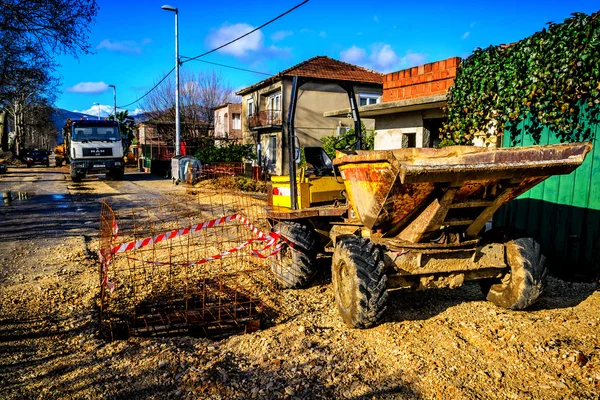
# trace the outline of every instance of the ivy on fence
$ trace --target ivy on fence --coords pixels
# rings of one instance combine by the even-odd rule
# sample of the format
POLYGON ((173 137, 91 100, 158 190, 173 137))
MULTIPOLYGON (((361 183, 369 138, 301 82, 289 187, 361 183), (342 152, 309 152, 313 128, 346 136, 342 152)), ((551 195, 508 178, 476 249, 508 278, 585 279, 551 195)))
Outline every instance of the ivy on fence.
MULTIPOLYGON (((448 120, 444 128, 445 137, 442 145, 471 143, 475 133, 487 131, 491 123, 495 122, 498 132, 502 132, 514 126, 529 116, 539 126, 549 126, 561 141, 589 140, 590 131, 582 127, 581 115, 597 120, 600 112, 600 11, 591 15, 575 13, 560 24, 551 23, 541 31, 516 43, 476 50, 459 66, 456 79, 449 92, 447 108, 448 120)), ((536 137, 534 128, 530 133, 536 137)))

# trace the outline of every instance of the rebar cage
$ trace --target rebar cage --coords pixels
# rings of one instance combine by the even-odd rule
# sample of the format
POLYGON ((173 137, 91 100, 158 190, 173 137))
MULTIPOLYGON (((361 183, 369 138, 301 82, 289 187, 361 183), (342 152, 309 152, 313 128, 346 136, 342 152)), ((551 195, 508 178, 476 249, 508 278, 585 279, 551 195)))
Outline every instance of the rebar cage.
POLYGON ((100 275, 100 325, 103 335, 111 339, 125 338, 131 335, 148 335, 164 333, 187 333, 210 337, 219 337, 258 329, 265 320, 281 314, 281 308, 278 303, 278 290, 272 272, 280 268, 281 252, 287 246, 271 228, 277 222, 267 219, 266 196, 262 194, 246 194, 234 189, 228 189, 222 179, 205 181, 202 187, 190 189, 187 194, 177 196, 175 201, 132 205, 115 212, 107 202, 102 203, 99 241, 100 275))

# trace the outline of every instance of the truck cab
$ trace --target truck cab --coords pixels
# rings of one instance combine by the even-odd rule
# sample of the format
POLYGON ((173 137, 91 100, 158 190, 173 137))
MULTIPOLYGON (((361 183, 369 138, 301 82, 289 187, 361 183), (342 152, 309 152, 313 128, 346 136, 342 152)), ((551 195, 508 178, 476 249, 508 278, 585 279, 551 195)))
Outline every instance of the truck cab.
POLYGON ((68 149, 70 162, 70 174, 73 181, 79 183, 88 173, 105 172, 108 178, 120 180, 124 177, 124 166, 122 138, 119 129, 118 122, 105 120, 76 120, 71 122, 70 126, 67 130, 68 149))

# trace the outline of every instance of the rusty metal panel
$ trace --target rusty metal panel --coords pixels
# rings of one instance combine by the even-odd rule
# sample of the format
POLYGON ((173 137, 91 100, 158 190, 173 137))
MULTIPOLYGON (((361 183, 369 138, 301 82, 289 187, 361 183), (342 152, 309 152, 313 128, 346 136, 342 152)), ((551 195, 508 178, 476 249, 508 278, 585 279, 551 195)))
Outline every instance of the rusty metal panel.
POLYGON ((455 146, 442 149, 402 149, 390 151, 359 151, 336 158, 334 163, 339 166, 353 210, 365 226, 375 231, 401 233, 401 239, 413 242, 429 240, 433 234, 446 226, 463 227, 470 238, 477 236, 485 223, 499 207, 553 174, 567 174, 579 166, 591 148, 590 143, 577 143, 504 149, 474 148, 470 146, 455 146), (468 201, 490 201, 482 210, 476 210, 477 204, 468 205, 468 201), (448 211, 452 209, 473 209, 468 212, 448 211), (440 203, 436 208, 431 205, 436 202, 440 203), (453 207, 456 202, 459 206, 453 207))

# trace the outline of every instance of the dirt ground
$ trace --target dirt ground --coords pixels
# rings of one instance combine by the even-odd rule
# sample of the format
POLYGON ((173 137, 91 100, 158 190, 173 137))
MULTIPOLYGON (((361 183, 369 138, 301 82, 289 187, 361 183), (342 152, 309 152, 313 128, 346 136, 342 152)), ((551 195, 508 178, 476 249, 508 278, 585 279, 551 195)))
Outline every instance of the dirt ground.
MULTIPOLYGON (((264 330, 216 341, 189 337, 152 337, 109 342, 99 337, 96 308, 99 291, 96 226, 66 235, 13 236, 6 234, 6 226, 0 221, 4 234, 0 236, 0 399, 44 398, 111 399, 149 398, 232 399, 262 398, 318 399, 323 398, 377 399, 381 398, 416 399, 482 398, 501 399, 557 399, 570 398, 597 399, 600 395, 600 294, 597 283, 570 283, 550 277, 545 295, 527 312, 510 312, 486 302, 477 285, 469 283, 457 289, 445 289, 416 292, 402 290, 391 292, 386 321, 370 330, 352 330, 343 326, 334 305, 328 257, 320 258, 324 270, 310 289, 282 291, 282 301, 290 312, 288 318, 264 330)), ((108 191, 98 184, 84 198, 71 200, 81 205, 108 191)), ((131 193, 134 183, 112 186, 111 196, 125 188, 131 193)), ((96 207, 82 208, 90 220, 97 219, 96 207)), ((8 220, 18 210, 0 211, 0 219, 8 220)), ((143 190, 158 190, 155 185, 142 182, 143 190)))

